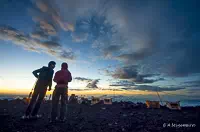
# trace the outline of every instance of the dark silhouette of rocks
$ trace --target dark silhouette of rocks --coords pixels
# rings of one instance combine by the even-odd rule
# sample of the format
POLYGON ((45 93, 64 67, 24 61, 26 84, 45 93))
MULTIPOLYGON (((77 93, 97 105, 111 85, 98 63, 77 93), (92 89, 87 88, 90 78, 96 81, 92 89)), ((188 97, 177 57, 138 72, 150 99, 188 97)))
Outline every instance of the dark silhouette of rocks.
POLYGON ((125 102, 115 102, 111 105, 105 105, 101 102, 92 106, 87 103, 79 104, 68 104, 67 122, 61 123, 50 124, 49 120, 51 109, 51 101, 49 100, 44 102, 39 113, 43 115, 43 118, 36 120, 26 121, 19 119, 24 113, 24 111, 28 104, 23 103, 23 100, 18 99, 10 101, 4 100, 0 100, 0 126, 2 132, 64 132, 68 131, 73 132, 132 132, 165 132, 169 131, 186 132, 190 131, 192 132, 200 130, 195 127, 194 128, 190 127, 175 128, 171 127, 163 127, 163 123, 190 124, 196 124, 200 121, 197 120, 198 114, 200 111, 200 107, 183 107, 181 111, 170 110, 162 106, 160 109, 147 109, 145 104, 141 103, 125 102))

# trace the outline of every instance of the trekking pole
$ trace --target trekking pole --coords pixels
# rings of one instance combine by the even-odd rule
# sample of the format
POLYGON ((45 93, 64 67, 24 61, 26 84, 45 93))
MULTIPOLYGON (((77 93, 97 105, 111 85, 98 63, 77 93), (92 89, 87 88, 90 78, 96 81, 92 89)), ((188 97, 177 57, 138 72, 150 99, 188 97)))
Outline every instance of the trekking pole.
POLYGON ((49 96, 49 101, 51 98, 51 93, 49 96))
POLYGON ((28 98, 29 100, 33 92, 33 90, 35 87, 38 80, 39 79, 37 79, 34 84, 32 88, 30 93, 29 94, 28 98))
POLYGON ((33 93, 33 90, 36 84, 38 79, 37 79, 34 84, 32 88, 26 101, 27 101, 28 104, 30 101, 30 99, 33 93))
POLYGON ((162 105, 163 105, 161 98, 158 92, 158 91, 157 89, 157 94, 159 98, 162 105))

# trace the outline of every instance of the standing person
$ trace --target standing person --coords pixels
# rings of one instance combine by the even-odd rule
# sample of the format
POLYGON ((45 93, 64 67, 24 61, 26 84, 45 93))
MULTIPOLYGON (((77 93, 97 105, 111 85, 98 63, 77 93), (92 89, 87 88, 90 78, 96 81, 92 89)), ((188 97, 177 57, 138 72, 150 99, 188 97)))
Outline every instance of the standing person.
POLYGON ((51 118, 51 122, 55 122, 56 121, 58 112, 57 112, 59 100, 60 96, 61 98, 61 103, 60 114, 60 118, 58 118, 62 121, 65 121, 66 101, 68 104, 68 82, 70 82, 72 81, 72 77, 71 74, 68 69, 68 64, 66 63, 62 63, 61 68, 61 70, 57 71, 55 75, 53 80, 58 84, 55 87, 55 89, 53 93, 52 102, 52 107, 51 118))
POLYGON ((54 74, 54 70, 56 63, 54 61, 50 61, 48 65, 48 67, 44 66, 43 67, 32 72, 34 76, 38 79, 36 83, 32 97, 27 109, 26 108, 25 116, 21 117, 23 118, 38 117, 40 116, 36 114, 38 113, 42 100, 43 101, 44 98, 47 90, 48 85, 49 87, 49 91, 51 90, 53 74, 54 74), (35 105, 35 106, 33 110, 32 110, 34 103, 35 105))

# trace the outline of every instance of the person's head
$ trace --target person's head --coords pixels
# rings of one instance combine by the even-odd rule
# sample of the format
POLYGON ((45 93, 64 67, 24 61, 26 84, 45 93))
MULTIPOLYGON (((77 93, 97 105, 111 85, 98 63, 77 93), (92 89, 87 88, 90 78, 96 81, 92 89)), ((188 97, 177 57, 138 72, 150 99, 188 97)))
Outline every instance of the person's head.
POLYGON ((61 68, 62 69, 67 70, 68 68, 68 64, 66 63, 62 63, 61 68))
POLYGON ((51 60, 48 64, 48 67, 54 69, 56 64, 56 62, 52 61, 51 60))

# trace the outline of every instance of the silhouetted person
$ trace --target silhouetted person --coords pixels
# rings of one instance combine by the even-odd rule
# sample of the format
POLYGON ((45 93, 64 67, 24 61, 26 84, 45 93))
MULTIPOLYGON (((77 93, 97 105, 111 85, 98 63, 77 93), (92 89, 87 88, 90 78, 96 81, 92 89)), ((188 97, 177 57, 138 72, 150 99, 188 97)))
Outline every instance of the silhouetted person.
POLYGON ((71 94, 70 98, 69 99, 69 104, 77 104, 78 102, 77 96, 74 95, 76 94, 71 94))
POLYGON ((48 65, 48 67, 44 66, 41 68, 34 71, 33 70, 33 74, 37 79, 38 77, 38 79, 36 83, 32 97, 29 106, 28 104, 28 108, 26 110, 25 115, 27 118, 31 115, 32 116, 37 116, 37 114, 39 110, 41 104, 46 94, 47 88, 49 85, 49 91, 51 90, 53 74, 54 74, 54 70, 53 70, 55 67, 56 63, 54 61, 50 61, 48 65), (33 110, 32 110, 34 103, 35 105, 35 106, 33 110))
POLYGON ((62 121, 66 120, 65 119, 66 105, 67 102, 68 104, 68 82, 70 82, 72 81, 72 77, 70 72, 68 70, 68 64, 66 63, 62 63, 61 68, 61 70, 56 72, 56 73, 53 80, 58 84, 55 87, 55 89, 53 93, 52 100, 52 107, 51 118, 51 122, 54 122, 56 120, 58 112, 57 110, 58 110, 59 99, 61 96, 61 103, 60 114, 60 118, 58 118, 62 121))

